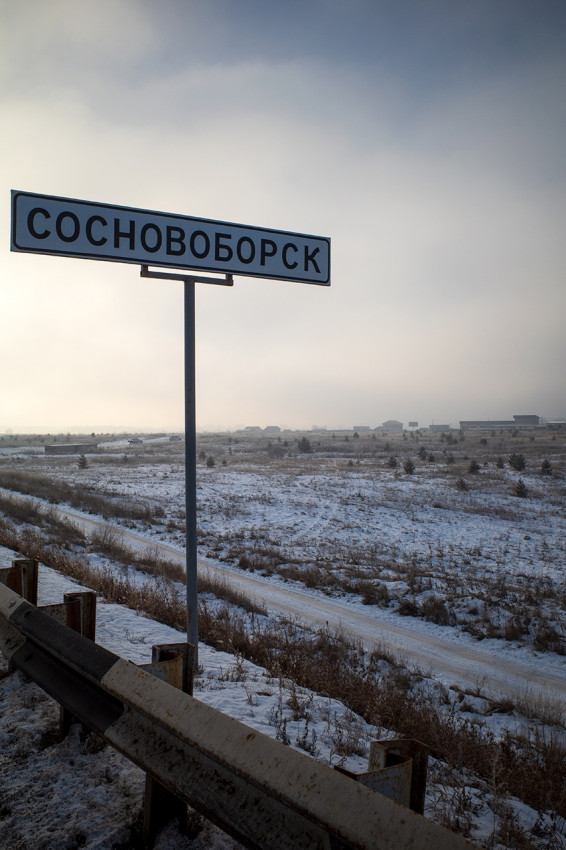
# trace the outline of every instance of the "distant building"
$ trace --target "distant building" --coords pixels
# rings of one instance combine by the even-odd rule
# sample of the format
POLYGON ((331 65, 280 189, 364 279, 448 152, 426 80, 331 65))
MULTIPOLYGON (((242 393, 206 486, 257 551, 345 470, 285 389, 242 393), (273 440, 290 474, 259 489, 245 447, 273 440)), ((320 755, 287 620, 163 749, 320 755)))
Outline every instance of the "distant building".
POLYGON ((449 433, 452 429, 449 424, 430 424, 428 431, 435 433, 449 433))
POLYGON ((374 430, 386 433, 396 433, 403 432, 403 423, 396 420, 388 420, 374 430))
POLYGON ((408 423, 408 427, 411 428, 418 428, 418 421, 409 421, 408 423))
POLYGON ((482 430, 497 429, 509 427, 514 427, 514 421, 508 420, 460 420, 460 430, 482 430))
POLYGON ((66 444, 62 443, 58 444, 45 445, 45 454, 54 455, 71 455, 93 453, 98 452, 98 443, 66 444))
POLYGON ((281 432, 280 426, 274 425, 270 425, 272 426, 266 426, 265 431, 265 433, 280 433, 280 430, 281 432))
POLYGON ((514 415, 514 419, 516 426, 521 427, 538 427, 540 424, 540 417, 536 415, 514 415))
POLYGON ((532 415, 514 415, 513 420, 460 420, 460 430, 487 430, 507 428, 515 428, 540 427, 540 417, 537 415, 532 415))
POLYGON ((356 432, 369 432, 370 430, 370 426, 368 425, 354 425, 352 429, 356 432))

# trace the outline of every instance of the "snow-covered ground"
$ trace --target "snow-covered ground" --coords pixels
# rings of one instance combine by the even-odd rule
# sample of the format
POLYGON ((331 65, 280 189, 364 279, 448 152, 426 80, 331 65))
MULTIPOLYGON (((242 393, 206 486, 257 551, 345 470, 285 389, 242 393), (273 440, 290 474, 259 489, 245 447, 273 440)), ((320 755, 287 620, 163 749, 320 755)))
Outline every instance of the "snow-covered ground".
MULTIPOLYGON (((552 653, 536 653, 528 646, 492 639, 479 642, 466 633, 415 618, 401 618, 391 611, 372 606, 362 606, 351 596, 329 597, 312 588, 284 580, 275 574, 267 577, 219 564, 207 558, 198 558, 199 574, 226 582, 275 616, 289 617, 309 627, 326 627, 360 641, 370 653, 375 647, 386 649, 405 665, 422 670, 448 688, 478 689, 495 699, 509 698, 515 701, 530 699, 566 704, 566 658, 552 653)), ((109 533, 114 534, 132 551, 145 552, 148 546, 148 539, 145 535, 72 509, 58 507, 53 510, 79 527, 88 535, 109 533)), ((150 551, 164 558, 185 565, 185 550, 153 537, 150 551)))
MULTIPOLYGON (((132 825, 139 827, 144 775, 135 765, 76 726, 64 741, 57 741, 58 709, 55 703, 18 671, 6 676, 6 664, 0 659, 0 846, 16 850, 56 850, 82 847, 103 850, 131 847, 132 825)), ((305 751, 331 765, 340 764, 356 772, 366 769, 368 740, 388 737, 387 730, 373 728, 335 701, 270 676, 265 670, 238 657, 200 645, 199 658, 202 671, 195 682, 195 697, 267 735, 305 751)), ((178 642, 182 634, 120 605, 100 602, 97 609, 97 643, 138 664, 150 662, 152 644, 178 642)), ((158 837, 157 849, 226 850, 240 846, 200 817, 194 817, 195 835, 186 836, 173 823, 158 837)), ((40 564, 39 605, 60 602, 65 592, 85 588, 40 564)), ((472 837, 478 841, 488 841, 496 819, 487 796, 472 790, 474 819, 472 837)), ((507 801, 528 828, 537 823, 538 814, 517 801, 507 801)), ((437 808, 445 793, 441 783, 429 782, 427 804, 429 811, 437 808)), ((0 547, 0 566, 9 566, 14 553, 0 547)))
MULTIPOLYGON (((7 665, 0 659, 0 848, 30 850, 81 847, 96 848, 129 847, 130 828, 139 816, 143 791, 144 773, 121 756, 75 728, 63 743, 56 742, 58 708, 42 691, 17 672, 1 679, 7 665)), ((329 764, 340 763, 354 771, 365 770, 368 760, 360 755, 341 756, 342 736, 358 736, 360 750, 366 753, 369 737, 376 737, 376 731, 348 712, 340 702, 324 698, 271 676, 264 670, 244 660, 201 644, 199 660, 202 671, 195 681, 195 697, 271 737, 286 740, 292 747, 307 737, 318 758, 329 764), (299 712, 288 707, 293 699, 303 706, 299 712)), ((182 641, 183 634, 120 605, 100 603, 97 608, 97 642, 136 664, 150 663, 152 645, 182 641)), ((156 848, 230 848, 240 846, 207 823, 194 841, 181 834, 175 824, 168 828, 157 842, 156 848)), ((60 602, 68 590, 87 589, 40 564, 38 605, 60 602)), ((0 547, 0 567, 10 565, 15 553, 0 547)))
MULTIPOLYGON (((199 437, 198 512, 200 568, 218 575, 220 570, 276 607, 276 600, 286 592, 294 614, 300 617, 303 597, 318 598, 320 620, 347 627, 353 619, 367 623, 361 638, 367 642, 375 625, 376 637, 427 669, 445 656, 449 677, 456 672, 447 659, 453 650, 476 660, 461 665, 461 675, 498 683, 505 664, 517 688, 544 689, 547 680, 563 697, 566 686, 566 586, 565 437, 542 432, 524 434, 467 435, 463 441, 432 434, 386 437, 310 434, 312 452, 297 453, 298 436, 203 435, 199 437), (519 473, 508 464, 510 454, 522 454, 526 468, 519 473), (513 494, 519 477, 529 490, 526 499, 513 494), (416 465, 413 475, 403 472, 407 458, 416 465), (541 475, 541 462, 550 462, 552 475, 541 475), (525 667, 518 677, 510 670, 515 663, 525 667), (471 461, 477 462, 477 471, 469 473, 471 461)), ((88 457, 88 468, 79 469, 76 458, 41 457, 23 450, 17 468, 25 473, 45 475, 88 492, 137 503, 148 515, 138 520, 115 518, 130 546, 140 549, 139 536, 171 559, 181 559, 184 546, 184 446, 161 436, 130 447, 125 440, 105 443, 103 454, 88 457)), ((316 615, 309 601, 304 610, 316 615)))
MULTIPOLYGON (((564 639, 566 532, 563 443, 537 436, 537 445, 516 444, 510 436, 490 437, 488 450, 477 437, 460 444, 441 444, 438 437, 380 440, 323 437, 315 453, 297 454, 295 437, 284 435, 268 440, 237 436, 201 437, 198 474, 200 564, 263 588, 266 601, 280 591, 298 598, 298 618, 314 617, 315 601, 338 608, 338 622, 367 620, 378 632, 398 629, 397 649, 408 658, 434 639, 440 640, 438 677, 447 685, 458 680, 458 670, 443 674, 440 662, 447 663, 441 646, 452 645, 457 653, 478 652, 480 660, 470 675, 479 690, 487 683, 481 668, 482 655, 494 660, 494 676, 504 678, 505 665, 521 664, 536 673, 536 683, 544 695, 545 679, 560 693, 566 681, 566 657, 548 649, 564 639), (517 449, 525 452, 527 468, 519 475, 506 464, 509 453, 517 449), (528 488, 528 496, 520 499, 512 492, 520 476, 528 488), (540 463, 546 457, 552 462, 552 476, 540 475, 540 463), (402 462, 409 456, 415 460, 416 472, 405 475, 402 462), (544 626, 557 642, 544 644, 540 634, 544 626), (480 472, 468 473, 471 457, 480 460, 480 472)), ((45 457, 24 448, 1 464, 75 485, 86 490, 147 505, 149 519, 112 519, 123 531, 181 558, 184 541, 184 476, 182 446, 160 438, 135 447, 108 442, 100 456, 89 456, 87 469, 79 469, 76 459, 45 457)), ((304 715, 293 721, 288 688, 252 665, 201 645, 199 658, 204 672, 198 683, 197 696, 271 735, 288 737, 290 744, 305 747, 307 737, 318 757, 335 764, 340 757, 340 742, 347 730, 359 735, 361 752, 371 735, 385 736, 384 730, 372 730, 337 704, 303 691, 304 715)), ((171 630, 117 606, 99 606, 99 642, 138 663, 149 659, 151 644, 172 641, 171 630)), ((494 828, 494 814, 480 794, 468 808, 474 809, 473 838, 485 841, 494 828)), ((207 829, 193 845, 176 834, 170 847, 233 846, 207 829)), ((9 684, 12 678, 0 682, 0 698, 49 705, 9 684)), ((119 763, 120 787, 141 787, 140 772, 113 756, 119 763)), ((59 602, 67 578, 49 578, 42 568, 42 594, 53 592, 59 602)), ((538 814, 511 800, 525 827, 534 826, 538 814)), ((123 815, 129 824, 139 800, 126 794, 123 815)), ((87 744, 75 735, 72 760, 79 761, 87 744)), ((53 709, 43 707, 36 718, 53 726, 53 709)), ((442 793, 432 784, 429 805, 442 793)), ((111 847, 115 837, 105 843, 75 846, 111 847)), ((39 741, 44 732, 35 731, 28 741, 39 741)), ((354 769, 363 769, 364 759, 359 757, 354 769)), ((24 717, 21 703, 12 711, 24 717)), ((103 794, 102 779, 94 791, 103 794)), ((58 842, 36 846, 68 846, 58 842)), ((35 730, 35 720, 23 721, 35 730)))

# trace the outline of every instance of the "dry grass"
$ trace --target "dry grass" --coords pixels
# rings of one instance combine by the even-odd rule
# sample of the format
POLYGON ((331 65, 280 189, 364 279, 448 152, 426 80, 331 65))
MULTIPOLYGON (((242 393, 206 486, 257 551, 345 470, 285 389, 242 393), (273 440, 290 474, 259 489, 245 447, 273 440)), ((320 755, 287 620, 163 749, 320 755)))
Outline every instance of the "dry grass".
MULTIPOLYGON (((483 725, 463 720, 453 710, 431 704, 428 693, 415 687, 416 679, 383 652, 367 657, 362 648, 339 634, 323 630, 310 632, 290 623, 268 625, 254 614, 248 616, 227 606, 212 609, 202 602, 198 613, 201 639, 217 648, 226 650, 266 668, 274 676, 282 676, 320 694, 339 699, 353 712, 375 726, 393 729, 402 736, 417 738, 431 747, 431 753, 453 770, 465 769, 480 777, 497 793, 513 795, 539 811, 552 810, 566 818, 566 790, 564 782, 566 750, 556 737, 536 731, 529 735, 507 733, 499 740, 483 725)), ((5 520, 0 525, 0 543, 17 549, 24 555, 35 558, 93 588, 107 600, 127 605, 179 630, 185 629, 185 603, 183 595, 173 583, 161 577, 150 579, 140 586, 108 569, 95 569, 86 561, 49 544, 41 534, 28 530, 20 533, 5 520)))
POLYGON ((109 493, 105 493, 98 488, 94 489, 78 484, 72 485, 65 481, 57 480, 50 476, 35 474, 16 469, 0 468, 0 487, 47 501, 53 504, 63 503, 75 508, 99 515, 105 518, 125 518, 149 522, 163 517, 163 511, 153 509, 147 504, 124 497, 117 497, 109 493))

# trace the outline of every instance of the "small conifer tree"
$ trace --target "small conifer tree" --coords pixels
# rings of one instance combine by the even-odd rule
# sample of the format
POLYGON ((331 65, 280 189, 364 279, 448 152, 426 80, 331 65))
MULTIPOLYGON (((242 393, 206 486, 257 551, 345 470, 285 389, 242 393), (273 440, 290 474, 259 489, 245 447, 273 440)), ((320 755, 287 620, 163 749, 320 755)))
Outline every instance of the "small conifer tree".
POLYGON ((526 465, 526 460, 523 454, 519 453, 512 453, 509 458, 509 463, 510 467, 516 471, 521 471, 525 469, 526 465))
POLYGON ((521 477, 517 482, 515 486, 513 491, 515 496, 522 498, 527 497, 528 493, 528 489, 525 484, 521 477))

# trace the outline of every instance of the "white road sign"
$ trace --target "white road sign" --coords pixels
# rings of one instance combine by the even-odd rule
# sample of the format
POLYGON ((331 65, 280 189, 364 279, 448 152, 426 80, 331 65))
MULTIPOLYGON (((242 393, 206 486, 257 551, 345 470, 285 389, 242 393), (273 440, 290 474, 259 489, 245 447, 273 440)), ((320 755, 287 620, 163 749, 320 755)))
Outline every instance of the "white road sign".
POLYGON ((29 193, 12 190, 11 251, 46 254, 214 272, 227 274, 287 280, 330 286, 330 238, 321 237, 138 209, 29 193))

